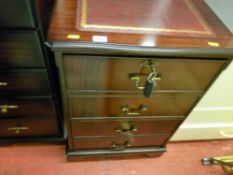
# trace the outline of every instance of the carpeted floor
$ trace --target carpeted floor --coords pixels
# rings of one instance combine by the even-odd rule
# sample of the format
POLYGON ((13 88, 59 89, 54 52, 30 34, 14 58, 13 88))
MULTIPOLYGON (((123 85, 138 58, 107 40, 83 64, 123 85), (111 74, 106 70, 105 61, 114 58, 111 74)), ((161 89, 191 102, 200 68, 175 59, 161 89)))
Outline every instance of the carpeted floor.
POLYGON ((146 158, 140 159, 118 160, 87 161, 83 162, 67 162, 64 153, 65 147, 61 145, 22 145, 0 146, 0 175, 223 175, 225 174, 219 165, 207 166, 202 166, 200 159, 206 156, 214 156, 233 155, 233 140, 227 140, 225 141, 216 141, 192 142, 170 143, 168 146, 168 152, 159 158, 146 158))

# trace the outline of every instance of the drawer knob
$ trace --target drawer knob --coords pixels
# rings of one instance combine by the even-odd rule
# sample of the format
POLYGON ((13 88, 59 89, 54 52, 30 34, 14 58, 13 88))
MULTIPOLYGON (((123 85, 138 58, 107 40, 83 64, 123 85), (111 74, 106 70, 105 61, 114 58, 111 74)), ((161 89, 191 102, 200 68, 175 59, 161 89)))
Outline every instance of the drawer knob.
POLYGON ((29 127, 21 126, 19 127, 12 127, 7 129, 8 131, 12 131, 16 134, 20 134, 21 131, 24 131, 29 129, 29 127))
POLYGON ((1 113, 8 113, 8 110, 11 109, 17 109, 18 107, 18 105, 1 105, 0 107, 1 111, 0 109, 1 113))
POLYGON ((124 105, 121 107, 122 113, 123 111, 126 115, 133 116, 137 116, 141 114, 143 112, 147 111, 148 110, 148 106, 144 105, 140 105, 138 109, 129 109, 128 105, 124 105))
POLYGON ((115 131, 120 134, 129 134, 127 133, 132 134, 133 134, 133 133, 138 131, 138 129, 136 127, 132 126, 128 129, 122 129, 124 128, 120 129, 116 129, 115 131))
POLYGON ((7 86, 9 84, 6 82, 0 82, 0 86, 7 86))
POLYGON ((130 142, 126 141, 125 143, 121 144, 117 144, 117 142, 112 142, 112 148, 115 150, 119 150, 120 151, 125 149, 129 147, 131 147, 131 146, 130 142))

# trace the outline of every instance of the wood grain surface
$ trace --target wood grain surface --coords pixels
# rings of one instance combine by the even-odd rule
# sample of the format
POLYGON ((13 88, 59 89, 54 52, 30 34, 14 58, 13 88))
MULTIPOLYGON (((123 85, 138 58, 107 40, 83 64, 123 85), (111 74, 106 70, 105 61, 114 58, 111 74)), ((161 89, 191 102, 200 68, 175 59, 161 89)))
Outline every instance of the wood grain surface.
POLYGON ((135 118, 113 119, 108 119, 110 120, 105 119, 82 120, 71 120, 72 124, 72 133, 74 137, 81 137, 79 138, 90 136, 126 136, 130 137, 136 135, 168 135, 172 133, 174 129, 178 126, 181 121, 182 120, 175 120, 177 119, 172 120, 167 119, 167 120, 160 119, 146 118, 141 119, 143 118, 138 119, 137 117, 135 118))
POLYGON ((183 116, 187 115, 189 111, 199 97, 197 94, 181 94, 175 95, 157 94, 147 98, 140 96, 126 96, 128 95, 120 96, 75 96, 68 98, 69 108, 70 113, 71 117, 75 118, 80 117, 108 117, 127 116, 127 114, 121 110, 123 106, 128 105, 129 111, 137 111, 142 104, 148 107, 148 111, 144 111, 138 116, 183 116))
POLYGON ((130 78, 131 74, 139 74, 140 82, 140 86, 144 86, 148 75, 151 73, 151 69, 147 67, 143 67, 142 65, 149 60, 158 65, 154 68, 161 76, 161 80, 156 82, 156 88, 153 90, 180 90, 201 91, 205 90, 207 86, 224 66, 227 61, 221 60, 223 61, 197 60, 193 59, 187 60, 183 59, 147 58, 126 58, 106 56, 80 56, 64 55, 64 65, 67 90, 98 90, 121 91, 138 91, 134 83, 130 78))
MULTIPOLYGON (((85 42, 92 43, 99 42, 94 40, 92 36, 103 36, 105 41, 99 41, 105 44, 122 44, 127 45, 142 46, 162 48, 229 48, 233 48, 232 34, 228 31, 220 20, 216 16, 203 0, 193 0, 190 2, 194 5, 195 13, 200 14, 201 18, 206 22, 210 29, 216 35, 213 37, 208 36, 203 37, 162 35, 157 33, 155 34, 137 34, 130 32, 125 33, 115 32, 111 32, 81 31, 76 28, 77 13, 81 13, 77 9, 77 3, 81 0, 57 0, 52 17, 48 38, 51 43, 62 42, 73 42, 74 45, 76 41, 77 42, 85 42)), ((164 26, 168 27, 171 21, 175 21, 174 25, 178 26, 182 22, 176 18, 177 17, 172 15, 173 19, 166 21, 166 19, 171 15, 169 9, 174 8, 179 12, 180 5, 170 7, 174 1, 164 1, 164 15, 161 22, 164 26), (165 23, 168 22, 169 24, 165 23)), ((149 8, 147 12, 142 12, 145 13, 143 20, 145 23, 149 21, 145 18, 150 17, 150 21, 153 20, 150 15, 150 11, 149 8)), ((107 13, 112 13, 108 9, 120 7, 118 5, 114 7, 107 7, 107 9, 101 9, 107 13)), ((126 11, 130 13, 127 8, 127 6, 122 6, 122 11, 126 11)), ((190 25, 190 21, 193 19, 187 19, 184 25, 190 25)), ((115 14, 117 18, 124 20, 122 16, 115 14)), ((133 13, 129 17, 134 18, 133 13)), ((117 20, 114 17, 112 20, 113 21, 117 20)), ((132 3, 132 9, 135 4, 132 3)), ((147 24, 142 24, 140 25, 144 26, 147 24)), ((97 7, 100 4, 95 4, 97 7)), ((185 15, 182 17, 185 18, 185 15)), ((95 17, 98 18, 99 16, 95 17)))

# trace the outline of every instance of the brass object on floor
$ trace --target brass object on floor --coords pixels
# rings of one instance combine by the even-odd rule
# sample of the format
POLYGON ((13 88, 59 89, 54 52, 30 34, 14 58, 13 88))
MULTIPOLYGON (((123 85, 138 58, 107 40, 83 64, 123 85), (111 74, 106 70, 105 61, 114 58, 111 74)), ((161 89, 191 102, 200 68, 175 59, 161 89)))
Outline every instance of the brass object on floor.
POLYGON ((224 157, 206 157, 202 159, 202 164, 204 165, 208 165, 217 164, 221 165, 224 170, 226 174, 231 175, 233 175, 233 156, 226 156, 224 157))

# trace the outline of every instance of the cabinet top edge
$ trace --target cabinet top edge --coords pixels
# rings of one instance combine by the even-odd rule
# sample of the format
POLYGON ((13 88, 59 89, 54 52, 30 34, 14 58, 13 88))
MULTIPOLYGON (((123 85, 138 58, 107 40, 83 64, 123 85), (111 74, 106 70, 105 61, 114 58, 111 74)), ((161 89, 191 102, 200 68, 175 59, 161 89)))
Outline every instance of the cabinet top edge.
POLYGON ((198 58, 205 58, 228 59, 233 59, 233 49, 225 48, 155 48, 147 47, 131 46, 111 44, 96 43, 74 42, 57 42, 51 43, 53 44, 47 42, 46 45, 56 52, 66 53, 73 54, 77 54, 100 55, 104 55, 131 56, 152 56, 159 57, 157 56, 164 57, 177 57, 198 58))

